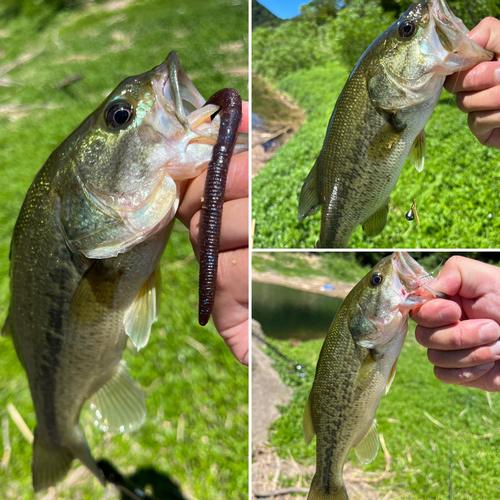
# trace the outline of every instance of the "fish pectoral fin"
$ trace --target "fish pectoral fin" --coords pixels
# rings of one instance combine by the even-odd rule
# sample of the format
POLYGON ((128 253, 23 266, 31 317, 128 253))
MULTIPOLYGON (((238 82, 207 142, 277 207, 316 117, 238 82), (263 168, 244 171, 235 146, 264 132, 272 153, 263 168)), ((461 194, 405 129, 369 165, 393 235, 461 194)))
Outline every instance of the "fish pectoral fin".
POLYGON ((376 427, 376 422, 374 419, 367 433, 354 449, 357 457, 362 463, 366 464, 372 462, 375 458, 378 452, 379 445, 379 441, 378 434, 376 427))
MULTIPOLYGON (((396 128, 389 122, 381 128, 379 132, 372 141, 367 151, 368 158, 374 162, 379 163, 386 162, 394 152, 401 138, 403 131, 396 128)), ((387 181, 391 181, 390 177, 387 181)))
POLYGON ((356 384, 356 388, 360 387, 359 386, 368 375, 376 368, 377 364, 377 360, 373 358, 370 352, 360 367, 358 373, 356 384))
POLYGON ((94 421, 94 425, 105 431, 121 433, 134 430, 141 426, 146 416, 145 396, 132 378, 127 372, 125 367, 125 363, 122 361, 112 378, 95 394, 90 399, 90 406, 94 421))
POLYGON ((387 381, 385 391, 385 395, 388 393, 394 379, 396 372, 397 363, 398 359, 397 358, 393 365, 387 381))
POLYGON ((418 172, 422 171, 424 167, 424 160, 426 152, 426 139, 425 130, 423 129, 417 136, 410 150, 409 155, 410 162, 413 164, 418 172))
POLYGON ((373 237, 379 234, 384 228, 386 224, 389 207, 389 199, 387 202, 382 205, 382 207, 363 223, 362 226, 363 230, 368 237, 373 237))
POLYGON ((315 212, 320 205, 317 190, 317 162, 316 162, 307 177, 302 187, 299 198, 298 217, 300 222, 301 220, 315 212))
POLYGON ((157 314, 160 308, 161 284, 161 271, 159 265, 146 281, 142 287, 131 305, 124 315, 124 326, 126 334, 129 336, 138 350, 146 346, 149 340, 152 325, 157 318, 157 314))
POLYGON ((92 263, 83 276, 76 290, 72 300, 70 313, 72 320, 80 324, 86 324, 97 322, 115 306, 115 291, 122 274, 121 272, 112 272, 108 269, 103 261, 97 260, 92 263))
POLYGON ((309 445, 313 438, 315 434, 314 427, 312 422, 311 405, 311 395, 310 393, 304 410, 303 421, 303 432, 304 438, 306 445, 309 445))
POLYGON ((65 477, 69 470, 72 462, 74 458, 72 453, 65 448, 59 447, 50 447, 45 445, 37 435, 37 429, 35 429, 34 436, 33 452, 32 471, 32 475, 33 487, 36 492, 43 490, 53 485, 65 477))

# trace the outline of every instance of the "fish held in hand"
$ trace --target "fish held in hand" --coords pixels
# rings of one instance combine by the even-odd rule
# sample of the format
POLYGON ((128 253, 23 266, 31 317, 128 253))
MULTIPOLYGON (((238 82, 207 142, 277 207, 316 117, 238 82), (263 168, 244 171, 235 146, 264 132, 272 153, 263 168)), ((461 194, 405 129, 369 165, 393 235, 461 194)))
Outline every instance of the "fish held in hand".
POLYGON ((376 427, 375 415, 383 394, 388 392, 396 372, 396 366, 407 332, 409 310, 441 295, 425 285, 433 278, 406 252, 393 254, 381 260, 353 289, 340 306, 324 342, 317 365, 315 379, 305 408, 303 424, 304 436, 307 445, 317 434, 316 453, 316 472, 311 485, 308 500, 348 500, 342 475, 344 464, 352 447, 362 463, 370 463, 378 452, 378 437, 376 427))
MULTIPOLYGON (((11 247, 11 301, 5 330, 11 332, 18 357, 26 370, 37 418, 32 465, 34 490, 39 491, 54 484, 65 476, 73 459, 78 458, 104 485, 104 476, 95 463, 79 424, 80 412, 85 402, 90 399, 95 425, 103 430, 122 432, 139 428, 145 416, 144 397, 120 360, 129 337, 139 350, 148 344, 151 327, 158 314, 161 283, 159 262, 167 243, 186 180, 195 177, 205 170, 210 160, 226 172, 231 153, 224 152, 224 161, 219 166, 217 140, 221 132, 227 139, 224 148, 233 148, 239 122, 237 112, 241 113, 241 101, 234 96, 229 111, 231 125, 222 127, 217 114, 225 103, 207 104, 185 73, 175 52, 171 52, 164 62, 147 73, 125 79, 108 97, 51 155, 37 175, 27 194, 15 227, 11 247)), ((246 149, 246 145, 236 145, 235 152, 246 149)), ((217 196, 223 199, 223 188, 218 187, 217 196)))
POLYGON ((371 237, 381 233, 386 223, 390 195, 408 156, 418 171, 423 170, 426 145, 424 128, 438 101, 446 76, 492 58, 494 54, 485 50, 467 37, 468 30, 449 8, 445 0, 433 0, 416 3, 406 11, 398 21, 375 40, 361 57, 351 74, 337 102, 329 123, 323 147, 301 190, 298 214, 300 221, 321 206, 321 229, 318 247, 347 247, 352 234, 360 223, 366 235, 371 237))

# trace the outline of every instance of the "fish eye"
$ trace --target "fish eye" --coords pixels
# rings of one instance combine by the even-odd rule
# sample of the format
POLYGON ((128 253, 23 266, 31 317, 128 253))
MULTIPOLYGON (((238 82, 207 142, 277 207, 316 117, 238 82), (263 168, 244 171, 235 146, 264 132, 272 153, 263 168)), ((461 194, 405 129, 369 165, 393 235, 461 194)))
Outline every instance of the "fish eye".
POLYGON ((371 286, 376 287, 383 283, 383 277, 381 273, 374 273, 370 278, 370 284, 371 286))
POLYGON ((414 35, 414 34, 416 30, 416 25, 414 21, 405 20, 399 27, 399 35, 404 38, 408 38, 414 35))
POLYGON ((123 128, 126 124, 130 122, 133 116, 133 110, 132 105, 128 102, 124 100, 112 102, 105 112, 105 116, 106 122, 109 127, 113 129, 118 128, 123 128))

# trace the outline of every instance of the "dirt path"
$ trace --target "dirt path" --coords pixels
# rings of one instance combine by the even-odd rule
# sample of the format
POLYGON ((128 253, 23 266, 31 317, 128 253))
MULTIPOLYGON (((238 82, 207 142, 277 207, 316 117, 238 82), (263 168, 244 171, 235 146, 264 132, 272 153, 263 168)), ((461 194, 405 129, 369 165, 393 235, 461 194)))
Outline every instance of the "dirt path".
POLYGON ((286 277, 274 271, 258 272, 252 271, 252 280, 258 282, 278 285, 315 293, 327 295, 333 297, 344 299, 349 292, 354 287, 355 283, 346 283, 338 281, 325 277, 310 277, 306 278, 294 277, 286 277), (333 289, 326 289, 324 285, 331 285, 333 289))

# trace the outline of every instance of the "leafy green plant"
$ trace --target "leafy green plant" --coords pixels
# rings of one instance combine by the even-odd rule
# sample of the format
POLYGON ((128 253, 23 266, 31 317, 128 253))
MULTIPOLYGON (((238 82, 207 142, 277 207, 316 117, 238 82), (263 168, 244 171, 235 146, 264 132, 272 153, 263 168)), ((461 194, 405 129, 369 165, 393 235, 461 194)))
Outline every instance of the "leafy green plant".
POLYGON ((331 22, 319 27, 305 18, 297 18, 284 22, 275 28, 258 28, 252 32, 252 70, 262 75, 273 79, 282 77, 303 68, 309 68, 324 61, 333 59, 331 40, 332 34, 331 22))

